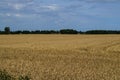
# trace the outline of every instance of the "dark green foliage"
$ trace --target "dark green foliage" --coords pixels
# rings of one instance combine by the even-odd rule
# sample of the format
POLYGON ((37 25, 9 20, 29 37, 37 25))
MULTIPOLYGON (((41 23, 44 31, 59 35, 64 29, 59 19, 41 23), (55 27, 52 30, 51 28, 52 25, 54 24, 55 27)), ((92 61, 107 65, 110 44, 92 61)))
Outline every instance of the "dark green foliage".
POLYGON ((60 32, 53 30, 43 30, 39 32, 41 33, 39 34, 56 34, 60 32))
POLYGON ((31 34, 40 34, 41 33, 40 30, 35 30, 37 31, 31 31, 31 34))
POLYGON ((50 34, 50 31, 46 30, 44 30, 39 32, 42 34, 50 34))
POLYGON ((11 31, 11 34, 21 34, 23 32, 21 31, 11 31))
POLYGON ((31 79, 27 76, 20 76, 17 78, 13 77, 12 75, 8 74, 9 73, 4 70, 0 70, 0 80, 29 80, 31 79))
POLYGON ((21 34, 27 34, 32 33, 30 31, 26 30, 25 30, 21 32, 23 33, 21 34))
POLYGON ((78 32, 78 31, 71 29, 64 29, 60 30, 60 33, 63 34, 77 34, 78 32))
POLYGON ((50 30, 50 33, 53 34, 58 34, 59 32, 60 31, 50 30))
POLYGON ((77 32, 80 34, 85 34, 85 32, 79 31, 77 32))
POLYGON ((15 78, 9 74, 4 70, 0 70, 0 80, 15 80, 15 78))
POLYGON ((16 31, 10 31, 10 27, 6 27, 5 26, 4 31, 0 31, 0 34, 120 34, 120 30, 116 31, 118 30, 89 30, 84 32, 75 30, 73 29, 62 29, 57 31, 55 30, 40 30, 32 31, 26 30, 20 31, 22 30, 16 31))
POLYGON ((21 76, 17 79, 20 80, 29 80, 31 79, 27 76, 21 76))
POLYGON ((10 34, 10 27, 6 27, 4 28, 5 34, 10 34))
POLYGON ((0 31, 0 34, 5 34, 5 32, 4 31, 0 31))
POLYGON ((85 32, 87 34, 120 34, 120 31, 107 30, 90 30, 85 32))

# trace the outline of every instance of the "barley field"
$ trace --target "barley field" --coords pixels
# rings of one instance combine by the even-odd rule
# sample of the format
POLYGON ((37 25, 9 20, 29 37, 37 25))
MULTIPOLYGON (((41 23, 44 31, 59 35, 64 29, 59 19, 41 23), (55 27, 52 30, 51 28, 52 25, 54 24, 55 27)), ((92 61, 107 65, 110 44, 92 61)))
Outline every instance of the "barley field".
POLYGON ((0 35, 0 69, 4 69, 10 73, 11 74, 17 77, 17 75, 26 75, 30 76, 31 80, 120 80, 120 35, 59 35, 61 34, 55 35, 34 35, 30 34, 32 35, 0 35))

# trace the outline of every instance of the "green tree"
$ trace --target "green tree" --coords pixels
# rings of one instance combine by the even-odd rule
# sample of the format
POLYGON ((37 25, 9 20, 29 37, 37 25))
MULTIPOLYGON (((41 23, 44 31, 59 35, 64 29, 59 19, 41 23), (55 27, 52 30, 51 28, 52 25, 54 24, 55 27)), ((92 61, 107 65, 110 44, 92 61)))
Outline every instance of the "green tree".
POLYGON ((78 31, 71 29, 61 29, 60 32, 62 34, 78 34, 78 31))
POLYGON ((10 27, 5 27, 4 30, 6 34, 10 34, 10 27))

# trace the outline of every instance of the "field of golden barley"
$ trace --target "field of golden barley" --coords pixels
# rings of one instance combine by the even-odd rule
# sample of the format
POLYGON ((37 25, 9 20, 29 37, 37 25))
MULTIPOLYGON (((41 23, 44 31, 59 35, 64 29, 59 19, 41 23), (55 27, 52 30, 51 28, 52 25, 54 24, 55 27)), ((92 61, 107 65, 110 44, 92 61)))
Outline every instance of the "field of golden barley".
POLYGON ((120 35, 61 35, 57 34, 59 35, 0 35, 0 69, 4 69, 14 76, 21 75, 26 75, 30 76, 31 80, 120 80, 120 35))

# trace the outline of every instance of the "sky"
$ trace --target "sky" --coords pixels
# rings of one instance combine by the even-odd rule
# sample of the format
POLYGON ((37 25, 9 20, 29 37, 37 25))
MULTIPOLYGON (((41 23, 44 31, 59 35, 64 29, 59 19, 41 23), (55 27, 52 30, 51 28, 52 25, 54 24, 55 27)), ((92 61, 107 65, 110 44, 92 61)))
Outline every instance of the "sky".
POLYGON ((74 29, 83 31, 88 30, 120 30, 120 0, 0 0, 0 30, 4 30, 4 27, 8 26, 12 29, 10 30, 51 30, 70 29, 74 29))

